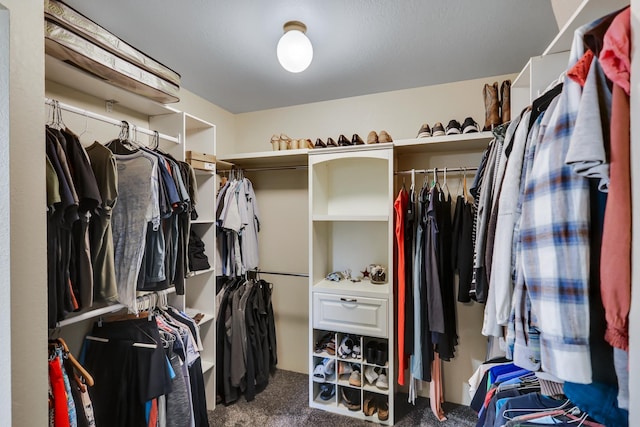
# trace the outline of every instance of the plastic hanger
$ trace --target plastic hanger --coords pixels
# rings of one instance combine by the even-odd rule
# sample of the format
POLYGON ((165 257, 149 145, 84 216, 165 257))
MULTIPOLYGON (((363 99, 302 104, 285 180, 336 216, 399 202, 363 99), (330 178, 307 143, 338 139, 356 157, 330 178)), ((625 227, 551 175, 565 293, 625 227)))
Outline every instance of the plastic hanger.
POLYGON ((443 175, 444 179, 441 188, 444 194, 445 190, 446 192, 445 197, 449 197, 450 196, 450 192, 449 188, 447 184, 447 169, 445 166, 443 175))

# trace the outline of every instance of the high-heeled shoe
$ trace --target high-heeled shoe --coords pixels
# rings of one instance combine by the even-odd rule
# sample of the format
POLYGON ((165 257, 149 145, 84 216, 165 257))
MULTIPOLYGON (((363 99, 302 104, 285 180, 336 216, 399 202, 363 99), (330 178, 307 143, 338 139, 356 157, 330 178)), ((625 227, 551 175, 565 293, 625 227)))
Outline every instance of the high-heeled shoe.
POLYGON ((315 144, 315 148, 325 148, 328 146, 319 138, 318 137, 315 144))
POLYGON ((326 146, 329 147, 338 147, 338 145, 333 138, 329 137, 327 140, 326 146))
POLYGON ((364 142, 358 134, 353 134, 352 139, 352 145, 362 145, 366 144, 364 142))
POLYGON ((338 139, 338 145, 341 146, 348 146, 353 145, 345 136, 341 134, 338 139))

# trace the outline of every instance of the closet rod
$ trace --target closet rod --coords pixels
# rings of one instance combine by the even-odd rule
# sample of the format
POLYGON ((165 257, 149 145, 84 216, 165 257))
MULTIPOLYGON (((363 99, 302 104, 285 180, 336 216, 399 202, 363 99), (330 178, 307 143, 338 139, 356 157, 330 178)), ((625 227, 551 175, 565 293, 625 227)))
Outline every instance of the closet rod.
MULTIPOLYGON (((59 107, 63 110, 87 117, 117 126, 122 126, 122 121, 105 116, 86 110, 67 104, 57 101, 59 107)), ((164 140, 178 144, 179 144, 181 139, 161 133, 158 133, 159 137, 164 140)), ((136 131, 151 136, 155 135, 154 131, 139 126, 135 126, 136 131)), ((45 98, 45 104, 52 106, 54 106, 54 100, 49 98, 45 98)))
POLYGON ((237 168, 240 170, 244 172, 249 172, 268 171, 291 170, 307 170, 309 166, 303 165, 299 165, 301 166, 284 166, 276 167, 278 166, 271 167, 249 168, 237 168))
MULTIPOLYGON (((58 328, 66 326, 96 317, 122 310, 127 307, 123 304, 117 303, 94 309, 92 309, 69 318, 59 321, 56 326, 58 328)), ((157 292, 169 294, 175 292, 175 287, 172 287, 165 290, 159 291, 157 292)), ((145 295, 141 295, 136 298, 136 302, 140 301, 144 301, 145 295)), ((154 293, 153 291, 148 293, 154 293)))
POLYGON ((258 270, 257 273, 259 274, 280 275, 285 276, 300 277, 304 277, 308 278, 309 276, 308 274, 302 273, 279 272, 273 272, 258 270))
MULTIPOLYGON (((445 172, 445 168, 430 168, 432 169, 417 169, 413 170, 397 171, 393 173, 397 175, 415 173, 418 174, 432 174, 437 169, 438 172, 445 172)), ((478 167, 457 167, 453 168, 446 168, 446 173, 456 173, 468 171, 470 172, 477 171, 478 167)))

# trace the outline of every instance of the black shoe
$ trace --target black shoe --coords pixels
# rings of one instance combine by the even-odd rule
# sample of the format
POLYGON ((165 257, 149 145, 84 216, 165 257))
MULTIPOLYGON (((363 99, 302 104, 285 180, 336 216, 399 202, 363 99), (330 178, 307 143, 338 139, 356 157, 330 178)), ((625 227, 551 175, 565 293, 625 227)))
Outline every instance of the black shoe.
POLYGON ((338 139, 338 145, 341 146, 348 146, 353 145, 345 136, 341 134, 338 139))
POLYGON ((319 138, 318 137, 315 144, 315 148, 325 148, 328 146, 319 138))
POLYGON ((383 342, 379 342, 377 346, 376 355, 376 364, 381 366, 385 365, 388 359, 387 344, 383 342))
POLYGON ((364 145, 364 142, 358 134, 353 134, 352 139, 352 145, 364 145))
POLYGON ((464 121, 462 127, 462 133, 465 134, 470 133, 479 132, 479 127, 477 123, 470 117, 467 117, 464 121))
POLYGON ((444 128, 441 122, 436 122, 432 129, 432 136, 436 137, 439 136, 444 136, 445 134, 444 128))
POLYGON ((456 120, 454 119, 449 122, 446 129, 446 135, 456 134, 460 134, 461 132, 461 128, 460 123, 456 120))
POLYGON ((326 142, 327 147, 338 147, 338 145, 333 138, 329 137, 327 140, 327 144, 326 142))
POLYGON ((343 404, 351 411, 358 411, 361 409, 360 396, 360 390, 346 387, 341 387, 341 396, 343 404))
POLYGON ((320 393, 319 395, 322 400, 326 401, 332 398, 335 394, 335 384, 323 383, 319 385, 320 393))
POLYGON ((431 130, 428 124, 423 124, 420 129, 418 133, 417 138, 421 138, 430 137, 432 136, 431 131, 431 130))
POLYGON ((370 363, 375 364, 376 360, 377 352, 377 342, 375 341, 369 341, 366 347, 366 358, 368 363, 370 363))

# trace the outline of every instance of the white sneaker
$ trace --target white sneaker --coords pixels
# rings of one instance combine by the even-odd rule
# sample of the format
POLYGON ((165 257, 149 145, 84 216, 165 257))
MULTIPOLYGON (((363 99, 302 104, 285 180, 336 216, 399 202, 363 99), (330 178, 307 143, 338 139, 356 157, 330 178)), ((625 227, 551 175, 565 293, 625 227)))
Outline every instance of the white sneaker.
POLYGON ((375 386, 381 389, 388 389, 389 385, 388 383, 388 379, 386 374, 386 370, 383 370, 379 375, 376 382, 375 386))
POLYGON ((376 368, 372 366, 367 366, 365 369, 364 373, 365 377, 369 384, 374 384, 376 380, 379 376, 377 372, 375 370, 376 368))

